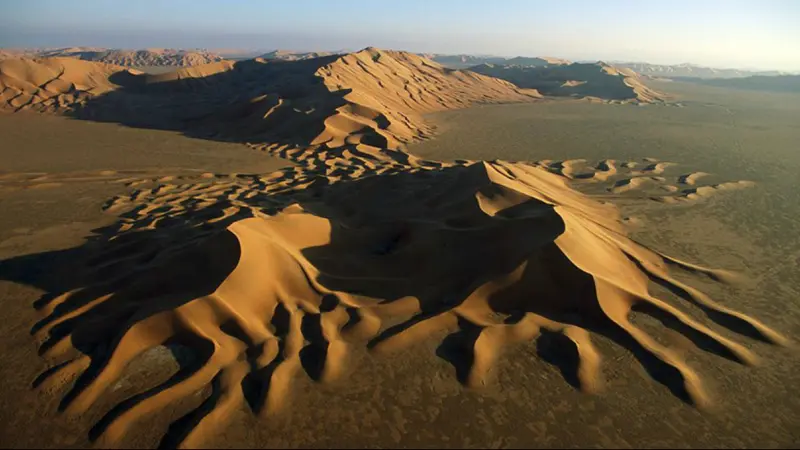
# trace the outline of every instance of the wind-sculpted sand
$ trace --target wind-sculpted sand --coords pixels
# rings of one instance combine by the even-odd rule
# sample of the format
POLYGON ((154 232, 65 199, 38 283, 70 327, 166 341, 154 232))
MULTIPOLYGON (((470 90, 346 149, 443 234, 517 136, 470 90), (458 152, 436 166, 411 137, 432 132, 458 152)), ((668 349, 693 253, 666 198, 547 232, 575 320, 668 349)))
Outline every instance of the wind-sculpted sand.
POLYGON ((54 389, 78 377, 60 406, 73 414, 87 411, 123 374, 129 363, 142 353, 163 345, 185 348, 194 358, 170 379, 118 404, 93 428, 92 435, 116 443, 136 421, 210 386, 212 393, 201 406, 173 425, 162 444, 198 445, 244 404, 265 417, 287 407, 292 381, 303 375, 324 383, 347 377, 351 349, 365 345, 376 358, 429 339, 457 341, 458 354, 452 360, 459 378, 469 388, 490 384, 495 364, 509 345, 534 339, 544 331, 564 336, 562 352, 577 355, 576 378, 581 389, 593 393, 602 388, 602 357, 591 341, 598 333, 631 350, 654 378, 685 400, 703 408, 711 402, 700 377, 678 354, 629 322, 632 310, 650 315, 694 341, 699 348, 748 365, 758 360, 750 350, 689 316, 670 301, 652 295, 648 284, 658 282, 704 311, 713 322, 748 336, 779 344, 786 340, 757 320, 731 310, 669 274, 676 270, 725 282, 727 273, 680 261, 630 241, 612 205, 598 203, 571 189, 566 179, 534 164, 495 162, 389 164, 355 156, 332 164, 291 168, 268 175, 206 174, 193 183, 176 184, 162 178, 127 181, 138 190, 107 203, 110 210, 125 211, 116 229, 104 237, 92 266, 102 281, 39 302, 44 319, 35 326, 43 355, 55 365, 36 382, 54 389))
MULTIPOLYGON (((181 356, 178 370, 114 404, 93 426, 90 436, 105 445, 117 445, 138 422, 204 392, 202 403, 169 426, 161 445, 200 446, 242 408, 267 418, 290 406, 293 382, 304 376, 321 383, 347 382, 355 351, 367 349, 375 359, 417 344, 436 342, 466 388, 478 388, 494 382, 498 364, 511 346, 546 334, 558 337, 559 351, 576 364, 564 374, 589 394, 603 389, 603 356, 594 343, 599 335, 630 351, 653 379, 685 401, 703 409, 713 401, 702 380, 682 354, 630 322, 633 313, 649 315, 706 351, 750 366, 759 360, 752 351, 723 332, 783 345, 787 340, 756 319, 729 309, 675 276, 675 272, 726 283, 731 274, 673 258, 630 240, 616 208, 572 189, 570 183, 597 183, 610 189, 608 196, 628 196, 647 186, 667 182, 671 164, 654 160, 634 161, 443 162, 420 159, 404 151, 403 143, 430 135, 422 113, 486 102, 527 101, 539 95, 486 76, 448 70, 415 55, 369 49, 355 54, 290 62, 219 63, 210 72, 197 68, 137 80, 133 91, 88 98, 78 110, 104 117, 135 97, 143 111, 167 115, 152 108, 159 89, 168 94, 170 113, 197 99, 199 108, 178 121, 187 126, 211 128, 297 164, 270 174, 181 173, 144 175, 132 173, 15 174, 0 184, 14 190, 84 178, 126 184, 132 191, 107 201, 105 209, 120 216, 113 226, 99 230, 85 245, 92 256, 86 267, 74 267, 75 274, 88 270, 91 280, 65 292, 47 294, 35 304, 43 318, 32 328, 51 367, 33 385, 63 395, 59 409, 79 415, 99 406, 143 353, 166 348, 181 356), (252 86, 243 102, 218 102, 243 85, 252 86), (653 293, 655 283, 675 294, 666 299, 653 293), (700 321, 687 312, 696 308, 707 316, 700 321)), ((730 182, 662 194, 656 199, 689 200, 748 183, 730 182)))
POLYGON ((91 98, 114 90, 118 87, 109 78, 116 74, 118 78, 126 75, 134 76, 135 71, 129 71, 122 67, 67 58, 51 58, 41 59, 13 58, 0 61, 0 113, 4 110, 11 111, 32 110, 40 112, 56 112, 70 110, 84 104, 91 98))

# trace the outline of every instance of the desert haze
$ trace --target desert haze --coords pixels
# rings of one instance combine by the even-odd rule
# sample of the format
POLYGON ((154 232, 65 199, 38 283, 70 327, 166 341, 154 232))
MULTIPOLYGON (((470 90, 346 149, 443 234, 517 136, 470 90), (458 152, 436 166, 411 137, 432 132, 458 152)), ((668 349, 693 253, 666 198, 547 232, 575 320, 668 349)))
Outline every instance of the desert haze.
POLYGON ((721 72, 629 63, 577 62, 555 57, 499 57, 418 53, 369 47, 356 51, 271 51, 232 60, 210 50, 113 50, 96 46, 7 50, 0 53, 0 294, 5 318, 0 337, 4 357, 0 438, 10 447, 332 447, 792 446, 799 441, 800 404, 793 393, 800 371, 794 341, 800 322, 797 303, 800 201, 790 181, 800 167, 796 76, 721 72))

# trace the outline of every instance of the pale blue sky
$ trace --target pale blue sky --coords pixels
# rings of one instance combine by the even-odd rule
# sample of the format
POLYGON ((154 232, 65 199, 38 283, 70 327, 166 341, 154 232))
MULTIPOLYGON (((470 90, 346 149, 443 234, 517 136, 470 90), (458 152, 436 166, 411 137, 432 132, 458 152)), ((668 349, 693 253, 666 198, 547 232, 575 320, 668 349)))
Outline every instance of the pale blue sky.
POLYGON ((424 52, 457 53, 488 53, 502 55, 547 55, 573 59, 636 60, 660 63, 689 62, 720 67, 746 67, 800 71, 800 0, 627 0, 573 0, 568 2, 523 0, 408 0, 395 2, 342 0, 159 0, 0 0, 0 47, 28 46, 181 47, 317 50, 357 49, 369 46, 424 52))

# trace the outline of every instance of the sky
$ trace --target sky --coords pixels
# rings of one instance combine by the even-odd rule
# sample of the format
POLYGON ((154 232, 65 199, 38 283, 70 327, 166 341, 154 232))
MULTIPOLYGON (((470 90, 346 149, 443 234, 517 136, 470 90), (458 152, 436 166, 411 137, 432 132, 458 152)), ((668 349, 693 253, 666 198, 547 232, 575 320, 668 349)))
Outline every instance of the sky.
POLYGON ((355 50, 369 46, 418 52, 484 54, 504 56, 553 56, 576 60, 644 61, 656 64, 694 63, 706 66, 800 71, 800 0, 573 0, 569 2, 525 0, 406 0, 402 1, 308 0, 0 0, 0 47, 54 47, 87 46, 122 48, 152 47, 269 50, 355 50))

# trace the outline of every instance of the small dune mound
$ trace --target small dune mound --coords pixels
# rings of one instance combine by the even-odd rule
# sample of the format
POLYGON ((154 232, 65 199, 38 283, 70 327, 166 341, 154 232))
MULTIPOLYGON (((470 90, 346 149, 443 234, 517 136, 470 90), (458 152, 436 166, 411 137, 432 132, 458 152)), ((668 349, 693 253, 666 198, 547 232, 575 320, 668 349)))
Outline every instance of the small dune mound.
POLYGON ((727 182, 694 188, 686 189, 682 190, 674 195, 654 198, 655 200, 667 203, 690 202, 702 200, 714 195, 722 191, 726 191, 746 189, 755 186, 754 182, 746 180, 727 182))
POLYGON ((560 161, 542 160, 537 162, 538 165, 546 167, 548 171, 562 176, 570 180, 591 181, 605 181, 617 175, 619 171, 616 160, 607 159, 600 161, 593 166, 589 166, 587 160, 583 159, 572 159, 560 161))
POLYGON ((568 96, 600 99, 610 101, 620 101, 646 103, 663 102, 666 96, 649 88, 642 83, 636 73, 629 69, 616 68, 602 62, 592 63, 555 64, 544 66, 529 66, 509 64, 497 65, 485 64, 472 67, 468 70, 506 80, 520 87, 534 89, 545 95, 556 96, 568 96))
POLYGON ((658 175, 662 174, 669 168, 675 166, 675 164, 670 162, 656 162, 651 164, 650 164, 643 168, 632 173, 636 175, 658 175))
POLYGON ((679 183, 691 185, 696 185, 699 180, 704 177, 708 176, 710 174, 703 172, 693 172, 688 174, 682 175, 679 178, 679 183))
POLYGON ((667 180, 663 177, 634 177, 630 178, 626 178, 618 181, 608 190, 613 193, 619 193, 639 188, 648 183, 657 184, 663 183, 667 180))
POLYGON ((619 161, 607 159, 593 164, 584 159, 575 159, 558 161, 546 160, 536 161, 536 165, 578 184, 588 183, 593 184, 598 183, 606 186, 606 191, 616 195, 623 195, 630 198, 646 198, 663 203, 692 203, 707 199, 721 192, 755 187, 755 182, 745 180, 731 181, 714 184, 700 185, 701 180, 712 175, 704 172, 693 172, 677 176, 670 174, 677 167, 676 163, 657 160, 653 158, 644 158, 640 161, 619 161), (681 188, 677 185, 694 186, 690 188, 681 188))
POLYGON ((757 360, 749 349, 692 318, 669 301, 651 294, 651 280, 667 286, 726 328, 776 344, 785 339, 758 321, 720 305, 705 294, 672 276, 672 270, 724 281, 726 273, 683 262, 641 246, 627 237, 615 207, 594 201, 571 189, 563 178, 537 165, 477 162, 454 165, 431 162, 357 173, 354 158, 321 169, 295 167, 267 176, 247 175, 183 185, 168 184, 136 191, 127 202, 110 202, 109 208, 129 210, 114 233, 94 243, 105 247, 90 263, 100 281, 39 302, 44 318, 33 329, 43 341, 41 353, 57 365, 37 380, 37 386, 60 386, 81 375, 62 401, 62 408, 75 413, 85 412, 114 385, 137 355, 163 345, 179 346, 192 354, 193 364, 111 409, 91 433, 115 443, 140 419, 209 387, 212 393, 202 405, 171 426, 163 444, 199 445, 243 404, 266 416, 287 406, 293 380, 302 375, 323 383, 347 376, 354 347, 367 347, 376 358, 430 339, 455 348, 446 354, 462 383, 475 388, 491 382, 500 355, 512 345, 545 335, 560 336, 559 350, 577 357, 573 376, 580 388, 592 393, 602 388, 602 356, 591 339, 597 332, 630 349, 653 377, 686 401, 702 407, 711 402, 701 380, 679 352, 665 346, 629 321, 633 311, 653 316, 693 340, 699 348, 748 365, 757 360), (349 176, 332 176, 339 169, 349 170, 349 176))

